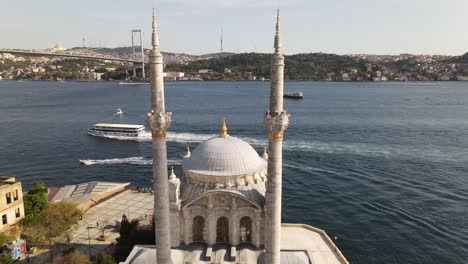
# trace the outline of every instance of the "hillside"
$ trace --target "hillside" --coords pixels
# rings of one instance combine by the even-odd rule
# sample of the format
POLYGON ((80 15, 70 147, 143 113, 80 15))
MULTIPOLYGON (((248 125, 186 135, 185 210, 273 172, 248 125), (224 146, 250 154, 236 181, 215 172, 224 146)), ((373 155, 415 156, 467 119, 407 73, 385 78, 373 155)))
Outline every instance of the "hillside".
MULTIPOLYGON (((352 68, 361 71, 365 70, 365 63, 360 60, 355 59, 345 56, 341 56, 332 54, 316 53, 298 54, 285 57, 286 68, 285 69, 285 78, 293 80, 320 80, 326 78, 328 73, 338 73, 343 70, 348 70, 352 68)), ((193 61, 185 65, 175 64, 168 64, 165 69, 167 71, 179 71, 189 73, 195 73, 202 69, 209 69, 219 73, 224 73, 225 69, 229 69, 233 75, 245 73, 250 73, 255 76, 269 78, 270 70, 271 54, 246 53, 223 57, 209 59, 193 61)))

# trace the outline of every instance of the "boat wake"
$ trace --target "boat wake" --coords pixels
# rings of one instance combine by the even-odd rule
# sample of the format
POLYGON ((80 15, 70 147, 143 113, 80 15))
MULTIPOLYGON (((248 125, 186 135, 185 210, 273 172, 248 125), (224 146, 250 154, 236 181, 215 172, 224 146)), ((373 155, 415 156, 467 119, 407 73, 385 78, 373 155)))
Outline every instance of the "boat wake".
MULTIPOLYGON (((292 140, 286 139, 283 146, 285 151, 298 151, 333 154, 347 154, 374 157, 419 159, 437 161, 468 161, 468 151, 461 148, 451 147, 449 148, 429 145, 425 146, 418 145, 412 146, 408 146, 395 144, 391 145, 383 145, 364 143, 332 142, 307 141, 299 140, 292 140)), ((207 134, 167 132, 167 142, 174 142, 183 144, 196 143, 200 143, 209 139, 217 136, 217 134, 207 134)), ((249 143, 261 154, 263 147, 268 145, 267 138, 247 137, 240 136, 239 138, 249 143)), ((141 142, 151 142, 151 132, 144 132, 138 137, 112 136, 99 136, 102 137, 119 140, 127 140, 141 142)))
MULTIPOLYGON (((112 159, 92 160, 90 159, 86 160, 78 160, 81 164, 86 166, 101 165, 126 164, 144 166, 152 165, 152 159, 148 159, 143 157, 130 157, 126 158, 116 158, 112 159)), ((181 165, 181 160, 176 160, 168 159, 168 164, 171 165, 181 165)))
MULTIPOLYGON (((187 133, 167 132, 167 141, 175 142, 180 143, 197 143, 205 141, 211 138, 216 136, 216 134, 203 134, 187 133)), ((150 142, 152 139, 151 132, 147 132, 142 133, 137 137, 124 136, 104 135, 98 135, 100 136, 93 135, 93 136, 119 140, 135 141, 140 142, 150 142)))

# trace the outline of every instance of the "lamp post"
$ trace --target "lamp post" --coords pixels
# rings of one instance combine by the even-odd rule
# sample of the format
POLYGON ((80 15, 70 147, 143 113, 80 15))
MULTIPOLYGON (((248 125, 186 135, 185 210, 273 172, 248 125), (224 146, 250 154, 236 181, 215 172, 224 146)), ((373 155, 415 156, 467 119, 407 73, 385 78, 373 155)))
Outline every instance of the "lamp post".
POLYGON ((91 228, 88 224, 87 228, 88 234, 88 242, 89 256, 91 260, 91 252, 90 237, 90 233, 89 229, 91 228))
POLYGON ((90 229, 94 227, 90 225, 89 222, 85 221, 84 222, 86 223, 86 227, 88 235, 88 248, 90 260, 92 255, 91 252, 90 233, 90 229))

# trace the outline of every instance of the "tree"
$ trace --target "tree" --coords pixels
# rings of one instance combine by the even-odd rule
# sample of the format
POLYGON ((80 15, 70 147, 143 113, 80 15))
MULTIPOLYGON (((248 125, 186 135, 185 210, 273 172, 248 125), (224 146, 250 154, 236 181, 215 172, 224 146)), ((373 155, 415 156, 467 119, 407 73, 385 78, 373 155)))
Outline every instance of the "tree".
POLYGON ((148 228, 140 228, 138 219, 133 219, 132 221, 128 221, 127 217, 124 214, 121 221, 120 230, 120 236, 117 240, 117 244, 114 252, 114 256, 117 261, 124 261, 131 251, 136 244, 155 244, 154 225, 154 221, 152 221, 152 225, 148 228))
MULTIPOLYGON (((63 234, 73 225, 77 223, 80 212, 76 209, 76 205, 68 202, 59 202, 50 204, 39 216, 34 222, 28 223, 23 234, 28 238, 29 242, 40 245, 48 244, 50 249, 55 238, 63 234)), ((50 250, 51 257, 52 260, 52 250, 50 250)))
POLYGON ((54 262, 52 263, 57 264, 90 264, 92 263, 89 258, 88 255, 82 253, 78 251, 71 251, 63 256, 56 258, 54 262))
POLYGON ((4 254, 0 254, 0 263, 3 264, 12 264, 16 262, 12 259, 12 258, 10 254, 6 253, 2 253, 4 254))
POLYGON ((5 233, 1 232, 3 233, 0 233, 0 247, 1 247, 6 244, 12 241, 13 239, 14 238, 10 236, 5 233))
POLYGON ((110 255, 106 253, 102 252, 98 254, 93 262, 95 264, 116 264, 116 262, 114 258, 110 255))
POLYGON ((43 183, 33 183, 32 187, 24 197, 23 201, 25 210, 25 218, 21 220, 21 224, 24 225, 34 221, 40 214, 48 205, 47 194, 47 189, 43 183))

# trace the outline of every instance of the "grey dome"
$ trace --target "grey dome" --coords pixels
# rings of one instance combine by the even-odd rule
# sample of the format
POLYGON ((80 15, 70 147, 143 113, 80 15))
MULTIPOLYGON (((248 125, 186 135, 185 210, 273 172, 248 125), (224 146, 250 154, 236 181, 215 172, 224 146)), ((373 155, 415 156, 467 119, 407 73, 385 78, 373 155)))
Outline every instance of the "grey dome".
POLYGON ((183 169, 197 174, 211 176, 236 176, 252 174, 266 169, 267 164, 265 160, 259 156, 257 152, 246 142, 234 137, 229 137, 225 138, 219 137, 210 139, 201 144, 194 150, 189 158, 183 161, 183 169))

